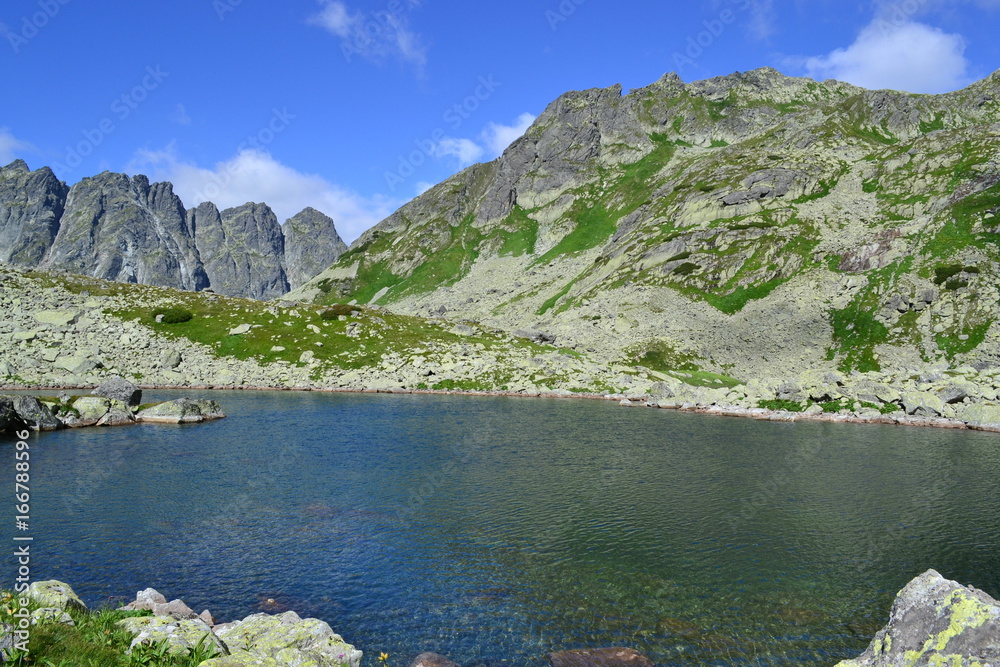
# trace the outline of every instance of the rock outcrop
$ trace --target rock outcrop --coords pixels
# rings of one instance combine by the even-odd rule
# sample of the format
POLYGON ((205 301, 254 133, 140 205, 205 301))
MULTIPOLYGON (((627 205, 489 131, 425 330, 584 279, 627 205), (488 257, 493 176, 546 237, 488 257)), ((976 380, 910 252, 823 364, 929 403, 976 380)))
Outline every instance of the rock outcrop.
POLYGON ((113 281, 160 285, 189 290, 199 290, 208 286, 208 278, 187 227, 184 207, 169 183, 150 184, 145 176, 130 176, 106 172, 95 177, 83 179, 70 190, 57 234, 44 263, 45 267, 113 281))
POLYGON ((213 290, 228 296, 243 296, 256 299, 271 299, 289 292, 288 282, 283 265, 284 241, 281 228, 272 210, 265 204, 250 203, 218 213, 213 205, 201 204, 189 219, 189 226, 192 230, 213 290))
POLYGON ((295 289, 323 271, 331 265, 348 249, 338 233, 332 218, 310 207, 305 209, 285 222, 282 228, 284 239, 285 263, 288 282, 291 289, 295 289))
POLYGON ((287 222, 284 230, 266 204, 247 204, 221 213, 208 201, 187 212, 170 183, 150 183, 146 177, 107 172, 82 180, 70 189, 46 167, 32 172, 24 161, 18 160, 0 169, 0 262, 31 268, 47 268, 114 281, 165 286, 194 291, 210 288, 226 295, 269 299, 289 291, 286 261, 296 286, 311 278, 331 264, 346 248, 330 218, 309 207, 287 222), (285 237, 291 249, 286 259, 285 237))
POLYGON ((962 667, 987 667, 1000 664, 1000 603, 981 591, 947 580, 934 570, 929 570, 912 581, 899 593, 891 609, 889 622, 876 636, 866 651, 856 659, 841 662, 837 667, 928 667, 936 665, 954 665, 962 667))
POLYGON ((57 178, 47 166, 32 173, 22 159, 0 168, 0 262, 37 268, 46 256, 58 232, 69 188, 57 178))

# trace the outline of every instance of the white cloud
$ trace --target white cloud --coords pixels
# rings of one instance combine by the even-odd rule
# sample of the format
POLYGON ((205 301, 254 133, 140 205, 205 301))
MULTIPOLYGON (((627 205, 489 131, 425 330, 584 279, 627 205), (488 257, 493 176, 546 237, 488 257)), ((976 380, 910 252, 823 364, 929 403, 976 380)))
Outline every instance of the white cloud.
POLYGON ((433 151, 433 156, 438 158, 447 157, 453 157, 457 159, 461 166, 467 166, 477 161, 485 152, 483 148, 471 139, 463 138, 457 139, 455 138, 445 137, 435 144, 433 151))
POLYGON ((402 203, 381 196, 365 197, 347 188, 331 183, 319 175, 302 173, 277 161, 267 152, 251 149, 244 150, 231 158, 208 168, 184 160, 178 155, 174 144, 161 151, 139 150, 125 170, 129 173, 144 173, 155 181, 170 181, 187 207, 193 207, 204 201, 213 201, 221 210, 249 202, 268 203, 281 223, 309 206, 325 213, 334 219, 339 232, 346 242, 351 242, 363 232, 389 215, 402 203))
POLYGON ((183 104, 177 104, 174 112, 171 117, 172 120, 177 123, 183 125, 191 125, 192 120, 185 107, 183 104))
POLYGON ((523 113, 518 117, 513 125, 508 126, 491 122, 482 134, 482 138, 489 153, 494 156, 498 156, 517 139, 522 137, 537 117, 529 113, 523 113))
POLYGON ((804 64, 809 77, 820 79, 833 78, 871 89, 892 89, 915 93, 940 93, 958 89, 969 83, 968 69, 969 63, 964 55, 966 44, 961 35, 946 33, 939 29, 917 22, 894 23, 883 19, 877 19, 861 31, 854 43, 848 47, 835 50, 827 55, 808 58, 804 64))
MULTIPOLYGON (((339 0, 321 0, 322 10, 308 19, 309 24, 321 27, 340 39, 342 53, 349 63, 358 56, 377 62, 391 56, 413 64, 421 73, 427 61, 427 52, 420 35, 412 31, 401 11, 352 12, 345 3, 339 0)), ((419 5, 418 0, 409 0, 405 4, 407 8, 419 5)))
POLYGON ((7 127, 0 127, 0 166, 5 166, 10 163, 19 158, 23 159, 26 154, 38 152, 36 148, 28 142, 19 139, 12 135, 7 127))

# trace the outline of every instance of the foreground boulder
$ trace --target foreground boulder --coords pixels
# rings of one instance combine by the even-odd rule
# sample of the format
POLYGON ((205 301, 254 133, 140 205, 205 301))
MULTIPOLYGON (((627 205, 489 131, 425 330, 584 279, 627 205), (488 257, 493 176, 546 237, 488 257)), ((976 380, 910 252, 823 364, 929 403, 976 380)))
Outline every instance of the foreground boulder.
POLYGON ((359 667, 362 653, 333 632, 329 625, 317 619, 302 619, 293 611, 276 616, 257 614, 248 617, 242 621, 216 626, 215 633, 228 647, 230 655, 203 662, 201 667, 257 667, 285 665, 295 665, 301 667, 359 667))
POLYGON ((9 430, 13 430, 22 425, 22 423, 15 409, 13 397, 7 396, 0 396, 0 432, 5 432, 9 430))
POLYGON ((86 606, 69 585, 57 580, 49 580, 31 583, 27 594, 41 607, 64 611, 71 608, 86 610, 86 606))
POLYGON ((600 648, 596 649, 588 649, 561 651, 548 654, 547 658, 553 667, 653 667, 653 661, 643 654, 631 648, 600 648))
POLYGON ((140 405, 142 397, 142 391, 134 384, 120 377, 113 377, 100 385, 91 392, 92 395, 120 401, 131 407, 140 405))
POLYGON ((196 400, 183 398, 158 404, 140 411, 136 416, 138 421, 156 423, 195 423, 222 418, 226 416, 217 402, 212 400, 196 400))
POLYGON ((912 581, 898 594, 890 612, 890 621, 876 636, 865 652, 856 659, 841 662, 837 667, 916 667, 944 665, 959 667, 984 667, 1000 664, 1000 603, 981 591, 944 579, 937 571, 929 570, 912 581))
POLYGON ((51 431, 62 427, 62 423, 56 418, 48 407, 37 398, 32 396, 15 396, 13 400, 13 406, 18 418, 32 430, 41 431, 51 431))
POLYGON ((227 648, 215 635, 210 627, 201 618, 179 619, 169 616, 153 616, 149 617, 126 618, 117 624, 134 635, 129 651, 141 645, 155 646, 165 641, 168 652, 173 655, 187 655, 199 647, 212 646, 217 654, 225 654, 227 648))

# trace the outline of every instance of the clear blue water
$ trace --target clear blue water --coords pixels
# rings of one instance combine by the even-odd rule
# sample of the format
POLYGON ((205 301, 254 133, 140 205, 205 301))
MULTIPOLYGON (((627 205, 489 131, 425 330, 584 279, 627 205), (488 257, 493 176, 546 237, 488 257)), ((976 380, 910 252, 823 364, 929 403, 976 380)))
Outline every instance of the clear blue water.
MULTIPOLYGON (((36 437, 33 447, 34 576, 70 582, 90 606, 118 602, 148 585, 226 620, 289 609, 322 619, 365 652, 367 665, 382 650, 400 667, 420 651, 434 650, 465 664, 539 664, 546 651, 623 644, 644 651, 662 665, 829 665, 860 652, 884 621, 895 592, 927 567, 1000 596, 1000 435, 873 426, 768 423, 620 407, 602 402, 459 397, 211 392, 231 417, 194 427, 153 425, 57 432, 36 437)), ((177 392, 147 392, 146 400, 176 397, 177 392)), ((1 565, 8 585, 14 568, 9 558, 1 565)))

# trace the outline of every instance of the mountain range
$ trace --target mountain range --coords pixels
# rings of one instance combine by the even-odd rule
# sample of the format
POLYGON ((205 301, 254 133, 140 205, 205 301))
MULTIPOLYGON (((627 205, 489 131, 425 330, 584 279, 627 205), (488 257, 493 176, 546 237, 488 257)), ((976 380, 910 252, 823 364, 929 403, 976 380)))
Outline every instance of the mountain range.
POLYGON ((187 211, 170 183, 150 183, 148 178, 108 172, 82 180, 69 188, 47 166, 33 172, 19 159, 0 170, 0 261, 24 267, 58 270, 107 280, 163 286, 192 291, 211 289, 220 294, 261 299, 276 298, 297 287, 334 261, 347 247, 337 233, 333 219, 309 207, 281 225, 268 205, 251 203, 221 211, 209 201, 187 211))

